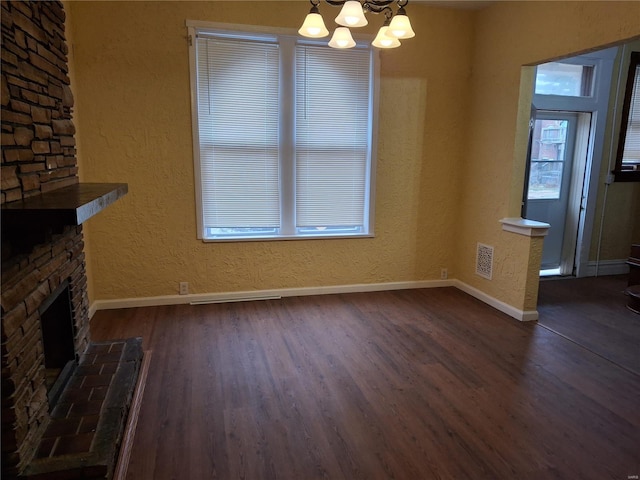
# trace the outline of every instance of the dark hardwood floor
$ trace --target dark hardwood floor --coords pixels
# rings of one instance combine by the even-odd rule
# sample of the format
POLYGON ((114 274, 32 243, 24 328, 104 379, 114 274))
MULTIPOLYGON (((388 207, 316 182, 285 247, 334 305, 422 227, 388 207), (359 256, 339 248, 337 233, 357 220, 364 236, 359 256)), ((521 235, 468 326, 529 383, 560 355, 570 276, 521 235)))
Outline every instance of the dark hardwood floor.
POLYGON ((445 288, 293 298, 245 303, 155 307, 97 312, 92 322, 92 340, 140 336, 153 353, 127 475, 128 480, 201 479, 507 479, 530 480, 561 479, 624 479, 640 474, 640 376, 534 323, 522 324, 453 288, 445 288))
POLYGON ((640 375, 640 316, 626 308, 627 298, 623 293, 627 285, 628 275, 541 280, 538 300, 539 324, 579 344, 597 354, 635 373, 640 375))

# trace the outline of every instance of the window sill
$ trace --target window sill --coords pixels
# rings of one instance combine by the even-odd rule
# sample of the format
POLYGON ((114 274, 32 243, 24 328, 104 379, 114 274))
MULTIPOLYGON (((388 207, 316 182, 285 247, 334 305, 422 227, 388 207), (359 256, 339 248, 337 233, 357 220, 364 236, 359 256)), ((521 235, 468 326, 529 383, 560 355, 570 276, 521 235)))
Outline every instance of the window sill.
POLYGON ((615 182, 640 182, 640 170, 624 170, 622 171, 613 171, 614 176, 615 178, 615 182))
POLYGON ((280 236, 247 237, 225 238, 200 238, 205 243, 221 243, 244 242, 258 242, 275 241, 308 240, 323 240, 350 239, 373 238, 376 236, 372 233, 367 234, 339 235, 314 235, 280 236))

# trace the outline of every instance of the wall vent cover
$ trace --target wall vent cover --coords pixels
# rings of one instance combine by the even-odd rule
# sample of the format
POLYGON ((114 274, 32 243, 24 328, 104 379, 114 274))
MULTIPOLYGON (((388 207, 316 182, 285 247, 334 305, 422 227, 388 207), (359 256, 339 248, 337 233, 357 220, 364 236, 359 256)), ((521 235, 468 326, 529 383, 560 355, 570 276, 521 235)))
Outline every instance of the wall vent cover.
POLYGON ((493 279, 492 278, 493 262, 493 257, 494 247, 490 246, 480 243, 477 244, 476 267, 476 274, 480 276, 489 280, 493 279))

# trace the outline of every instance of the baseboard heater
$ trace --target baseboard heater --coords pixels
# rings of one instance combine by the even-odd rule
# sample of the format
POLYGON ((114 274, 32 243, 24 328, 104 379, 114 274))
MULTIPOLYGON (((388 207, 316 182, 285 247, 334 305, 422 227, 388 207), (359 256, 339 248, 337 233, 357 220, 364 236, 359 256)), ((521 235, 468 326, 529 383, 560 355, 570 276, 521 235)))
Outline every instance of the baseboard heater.
POLYGON ((280 300, 282 297, 278 295, 274 296, 250 296, 240 297, 218 298, 195 300, 190 302, 190 305, 203 305, 208 304, 227 303, 244 302, 249 301, 272 300, 280 300))

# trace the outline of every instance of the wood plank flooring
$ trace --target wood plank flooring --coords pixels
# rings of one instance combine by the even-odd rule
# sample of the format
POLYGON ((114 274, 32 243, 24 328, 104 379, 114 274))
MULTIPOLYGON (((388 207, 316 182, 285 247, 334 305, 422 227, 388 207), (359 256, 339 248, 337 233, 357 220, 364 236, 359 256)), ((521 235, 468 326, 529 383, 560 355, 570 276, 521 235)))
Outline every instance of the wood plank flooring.
POLYGON ((445 288, 291 298, 256 302, 190 306, 167 306, 97 312, 92 322, 92 340, 143 336, 145 349, 153 352, 127 476, 127 480, 202 479, 578 479, 624 479, 640 473, 640 377, 536 324, 522 324, 453 288, 445 288))
POLYGON ((538 310, 540 315, 539 324, 569 339, 635 373, 640 375, 640 316, 626 308, 627 298, 623 293, 627 285, 628 275, 542 280, 540 284, 538 310))

